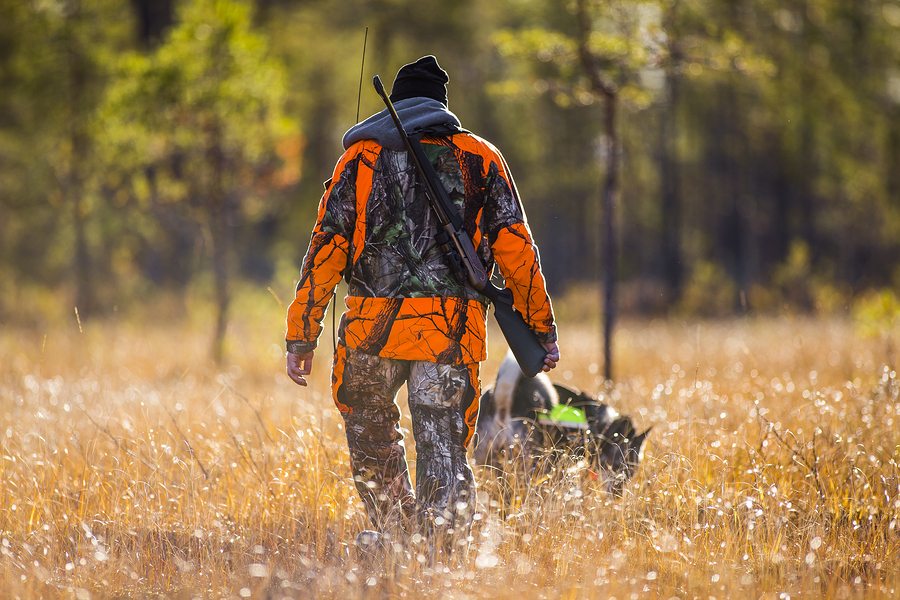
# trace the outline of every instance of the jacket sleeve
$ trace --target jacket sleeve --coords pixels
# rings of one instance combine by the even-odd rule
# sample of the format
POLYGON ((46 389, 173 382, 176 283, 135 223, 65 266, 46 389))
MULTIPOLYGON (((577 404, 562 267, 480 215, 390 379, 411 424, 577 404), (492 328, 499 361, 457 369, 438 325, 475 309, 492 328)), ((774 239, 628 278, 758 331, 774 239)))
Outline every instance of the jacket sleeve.
POLYGON ((485 227, 493 256, 513 296, 514 305, 542 343, 557 341, 556 326, 551 303, 541 269, 538 249, 534 242, 513 182, 502 155, 492 147, 493 154, 486 178, 485 227))
POLYGON ((335 289, 347 267, 356 215, 355 182, 359 158, 358 153, 348 150, 338 162, 319 204, 317 218, 303 263, 295 297, 288 309, 287 320, 286 345, 289 352, 301 354, 309 352, 316 348, 322 321, 335 289))

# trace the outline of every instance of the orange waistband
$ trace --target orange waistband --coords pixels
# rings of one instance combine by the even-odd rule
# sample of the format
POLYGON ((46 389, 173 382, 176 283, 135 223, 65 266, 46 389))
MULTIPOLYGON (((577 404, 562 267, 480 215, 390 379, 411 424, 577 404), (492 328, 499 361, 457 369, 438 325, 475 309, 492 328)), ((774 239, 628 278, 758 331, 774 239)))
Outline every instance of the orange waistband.
POLYGON ((347 347, 388 358, 455 364, 470 364, 483 361, 486 357, 486 307, 479 301, 450 297, 397 298, 347 296, 346 301, 347 310, 342 320, 342 335, 347 347))

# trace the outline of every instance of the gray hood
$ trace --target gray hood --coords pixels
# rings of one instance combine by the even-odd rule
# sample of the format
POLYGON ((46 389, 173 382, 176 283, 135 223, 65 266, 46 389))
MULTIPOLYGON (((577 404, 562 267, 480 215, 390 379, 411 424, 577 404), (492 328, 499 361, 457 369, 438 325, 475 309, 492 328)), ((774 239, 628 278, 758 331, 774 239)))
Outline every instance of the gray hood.
MULTIPOLYGON (((421 97, 416 97, 397 101, 394 106, 407 133, 411 134, 424 129, 435 126, 449 124, 457 127, 461 126, 460 120, 441 103, 433 99, 421 97)), ((386 108, 350 128, 343 136, 342 144, 345 150, 358 141, 366 139, 374 139, 382 146, 391 150, 404 150, 405 146, 386 108)))

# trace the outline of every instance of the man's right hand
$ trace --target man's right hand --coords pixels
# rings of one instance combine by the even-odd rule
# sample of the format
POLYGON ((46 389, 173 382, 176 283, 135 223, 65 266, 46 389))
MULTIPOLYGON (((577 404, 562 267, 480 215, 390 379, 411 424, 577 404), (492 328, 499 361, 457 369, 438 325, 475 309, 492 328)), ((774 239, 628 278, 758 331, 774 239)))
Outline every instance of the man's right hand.
POLYGON ((547 352, 544 361, 543 372, 548 372, 557 366, 557 364, 560 358, 560 351, 557 342, 550 342, 542 344, 547 352))
POLYGON ((287 375, 297 384, 304 387, 308 385, 305 376, 310 375, 314 352, 312 351, 304 354, 299 354, 287 352, 287 375))

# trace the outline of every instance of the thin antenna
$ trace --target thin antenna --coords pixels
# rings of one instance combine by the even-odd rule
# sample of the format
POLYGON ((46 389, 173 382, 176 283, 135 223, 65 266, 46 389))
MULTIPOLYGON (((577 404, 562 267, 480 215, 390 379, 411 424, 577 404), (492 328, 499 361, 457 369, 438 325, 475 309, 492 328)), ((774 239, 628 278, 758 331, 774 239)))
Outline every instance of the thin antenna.
POLYGON ((367 44, 368 26, 366 26, 365 31, 360 73, 358 93, 358 99, 356 115, 356 122, 359 123, 360 111, 361 95, 361 91, 363 80, 365 60, 366 50, 367 44))
MULTIPOLYGON (((358 93, 358 98, 356 116, 356 123, 358 123, 360 118, 361 92, 363 80, 368 32, 368 26, 365 26, 364 41, 362 53, 358 93)), ((336 333, 336 313, 337 309, 336 304, 336 292, 332 299, 332 337, 334 354, 336 355, 337 334, 336 333)))

